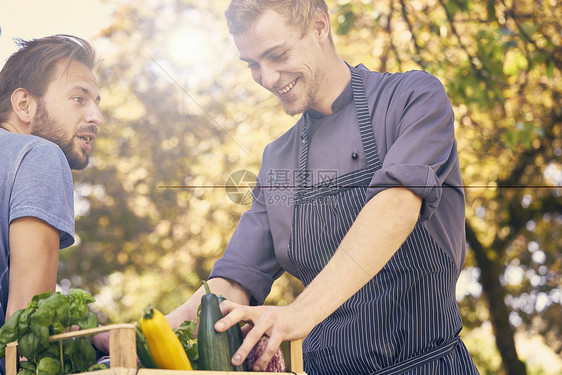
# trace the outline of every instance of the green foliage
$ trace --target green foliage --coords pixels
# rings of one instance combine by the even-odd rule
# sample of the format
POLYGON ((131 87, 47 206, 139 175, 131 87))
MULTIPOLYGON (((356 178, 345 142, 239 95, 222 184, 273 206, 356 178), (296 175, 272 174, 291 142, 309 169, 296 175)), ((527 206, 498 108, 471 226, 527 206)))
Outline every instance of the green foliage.
POLYGON ((49 336, 69 331, 73 326, 78 326, 82 329, 97 327, 98 323, 96 315, 88 311, 88 303, 94 302, 93 297, 85 291, 73 289, 68 296, 57 292, 53 294, 47 292, 34 296, 26 309, 21 309, 12 315, 0 329, 0 355, 5 356, 5 348, 8 343, 18 340, 18 354, 27 360, 19 362, 24 374, 30 372, 35 374, 52 375, 57 374, 86 372, 96 359, 96 353, 89 340, 84 337, 56 342, 49 342, 49 336))
POLYGON ((178 337, 184 348, 187 354, 191 364, 194 370, 199 369, 199 359, 198 346, 196 337, 197 331, 197 319, 192 321, 186 321, 181 324, 180 327, 174 330, 175 333, 178 337))

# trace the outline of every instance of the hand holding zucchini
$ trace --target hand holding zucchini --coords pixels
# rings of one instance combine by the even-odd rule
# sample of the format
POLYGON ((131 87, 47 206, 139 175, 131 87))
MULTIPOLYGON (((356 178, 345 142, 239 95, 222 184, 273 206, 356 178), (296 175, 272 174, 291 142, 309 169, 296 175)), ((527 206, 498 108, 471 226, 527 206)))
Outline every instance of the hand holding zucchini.
MULTIPOLYGON (((235 325, 231 327, 226 331, 228 336, 229 346, 231 350, 231 354, 234 355, 234 354, 242 344, 243 340, 243 336, 241 328, 239 324, 235 324, 235 325)), ((245 362, 244 364, 235 367, 235 371, 246 371, 245 362)), ((224 296, 218 296, 218 300, 219 304, 226 299, 224 296)))
MULTIPOLYGON (((217 332, 214 328, 216 322, 222 318, 222 314, 219 305, 225 298, 211 293, 207 283, 203 281, 207 293, 202 298, 198 337, 200 369, 204 370, 235 371, 251 371, 254 363, 261 356, 267 345, 268 340, 267 336, 263 336, 254 347, 251 351, 243 364, 235 367, 231 364, 231 359, 234 354, 242 344, 243 340, 242 332, 239 324, 234 325, 224 332, 217 332)), ((263 371, 264 372, 285 372, 286 368, 285 362, 282 350, 279 348, 277 352, 263 371)))

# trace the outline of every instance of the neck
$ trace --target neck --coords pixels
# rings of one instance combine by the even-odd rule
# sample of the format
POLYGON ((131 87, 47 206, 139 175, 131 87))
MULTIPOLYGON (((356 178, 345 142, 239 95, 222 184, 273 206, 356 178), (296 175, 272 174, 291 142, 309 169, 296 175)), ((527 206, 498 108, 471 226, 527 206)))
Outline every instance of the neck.
POLYGON ((2 128, 10 132, 18 133, 23 134, 30 134, 30 132, 26 131, 26 127, 20 126, 19 126, 17 122, 13 122, 9 120, 7 120, 0 124, 0 128, 2 128))
POLYGON ((332 66, 326 73, 322 79, 324 80, 320 84, 320 89, 318 95, 318 101, 311 108, 325 115, 333 114, 332 105, 334 102, 348 85, 351 79, 351 73, 348 66, 342 59, 336 56, 334 62, 327 62, 326 66, 332 66))

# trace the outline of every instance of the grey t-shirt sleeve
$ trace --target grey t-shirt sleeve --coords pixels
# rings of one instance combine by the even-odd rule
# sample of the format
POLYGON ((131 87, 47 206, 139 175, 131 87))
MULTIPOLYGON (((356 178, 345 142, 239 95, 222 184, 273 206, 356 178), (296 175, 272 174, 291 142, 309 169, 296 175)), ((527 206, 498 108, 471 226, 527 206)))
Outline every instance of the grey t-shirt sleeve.
POLYGON ((10 213, 9 222, 22 217, 35 217, 41 219, 60 231, 60 248, 66 248, 74 243, 74 209, 72 175, 67 160, 59 147, 53 144, 42 142, 34 145, 22 152, 18 167, 15 176, 10 201, 10 213))
POLYGON ((428 73, 419 71, 409 73, 397 87, 386 113, 387 118, 378 123, 391 124, 384 130, 387 143, 391 145, 384 159, 382 168, 374 173, 366 198, 369 199, 390 186, 405 186, 423 199, 420 217, 424 221, 430 218, 441 198, 443 183, 456 164, 458 159, 454 136, 453 115, 451 104, 440 81, 428 73))
POLYGON ((263 189, 260 188, 259 181, 265 181, 260 169, 251 209, 243 214, 226 248, 224 255, 216 261, 209 278, 222 277, 237 282, 251 294, 251 304, 263 304, 269 292, 274 281, 283 271, 276 258, 269 224, 268 215, 264 200, 263 189))

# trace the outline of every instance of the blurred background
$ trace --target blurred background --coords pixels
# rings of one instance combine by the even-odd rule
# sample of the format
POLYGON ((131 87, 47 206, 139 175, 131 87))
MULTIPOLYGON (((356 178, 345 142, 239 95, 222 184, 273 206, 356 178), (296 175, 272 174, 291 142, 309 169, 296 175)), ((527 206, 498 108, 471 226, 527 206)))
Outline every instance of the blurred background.
MULTIPOLYGON (((222 15, 229 1, 163 0, 0 0, 0 67, 16 47, 13 38, 29 39, 57 33, 77 34, 93 42, 101 59, 99 78, 105 122, 95 143, 89 168, 74 173, 77 244, 60 252, 59 289, 80 288, 90 291, 97 298, 93 307, 104 324, 137 320, 147 302, 167 313, 180 305, 206 279, 215 260, 221 256, 239 218, 250 206, 234 202, 224 188, 231 174, 242 169, 257 174, 264 145, 285 132, 297 120, 283 113, 277 99, 253 82, 245 64, 239 61, 222 15)), ((466 196, 467 257, 456 291, 465 326, 461 334, 482 374, 562 374, 562 197, 562 6, 556 0, 419 0, 328 0, 335 43, 340 55, 351 65, 362 63, 373 70, 395 72, 422 68, 438 77, 447 90, 455 112, 455 125, 466 196)), ((276 282, 267 303, 287 304, 301 291, 301 284, 285 275, 276 282)), ((247 182, 240 181, 240 192, 248 191, 247 182)))

